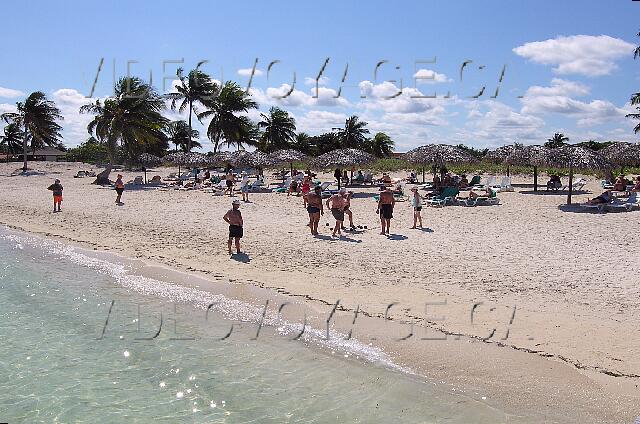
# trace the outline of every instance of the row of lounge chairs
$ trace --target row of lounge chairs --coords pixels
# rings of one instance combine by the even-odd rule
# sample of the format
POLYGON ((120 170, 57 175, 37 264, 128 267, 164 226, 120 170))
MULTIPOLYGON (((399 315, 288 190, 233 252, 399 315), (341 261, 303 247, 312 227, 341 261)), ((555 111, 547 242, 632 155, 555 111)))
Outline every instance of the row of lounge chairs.
POLYGON ((457 197, 460 192, 459 188, 451 187, 445 187, 440 194, 431 197, 425 201, 426 206, 439 207, 443 207, 449 205, 458 205, 472 207, 483 205, 494 205, 499 204, 499 199, 497 196, 497 191, 490 188, 489 191, 491 195, 462 198, 457 197))

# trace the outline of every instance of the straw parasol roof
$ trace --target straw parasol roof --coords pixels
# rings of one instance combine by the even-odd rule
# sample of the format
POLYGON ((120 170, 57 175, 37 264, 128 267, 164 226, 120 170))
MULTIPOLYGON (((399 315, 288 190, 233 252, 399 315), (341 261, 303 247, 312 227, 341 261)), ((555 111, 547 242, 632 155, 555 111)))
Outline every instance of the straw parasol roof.
POLYGON ((599 151, 599 153, 613 165, 622 166, 635 166, 640 165, 640 144, 635 144, 620 142, 616 142, 599 151))
POLYGON ((359 149, 337 149, 319 156, 310 162, 310 166, 317 169, 324 169, 335 166, 341 168, 367 164, 376 160, 376 157, 359 149))
POLYGON ((505 163, 507 158, 513 154, 515 150, 522 147, 517 147, 513 145, 507 145, 498 148, 494 150, 488 152, 484 157, 484 159, 498 164, 505 163))
POLYGON ((232 158, 231 153, 225 151, 223 152, 218 152, 208 155, 207 158, 208 162, 206 163, 210 166, 221 166, 231 162, 232 158))
POLYGON ((550 149, 542 146, 533 145, 531 146, 525 146, 521 148, 515 148, 511 154, 505 159, 505 162, 510 165, 521 166, 539 166, 544 165, 550 149))
POLYGON ((160 165, 163 161, 163 159, 157 156, 147 153, 143 153, 138 156, 138 160, 142 165, 147 166, 155 166, 160 165))
POLYGON ((163 157, 163 161, 178 165, 189 166, 196 166, 207 165, 209 162, 209 158, 205 155, 200 153, 194 152, 185 153, 183 152, 178 152, 174 153, 171 153, 163 157))
POLYGON ((308 159, 307 155, 297 150, 293 149, 281 149, 283 150, 278 150, 268 155, 275 163, 289 163, 303 161, 308 159))
POLYGON ((411 150, 403 155, 403 159, 415 164, 424 165, 431 164, 442 165, 446 163, 468 163, 475 162, 478 160, 464 150, 458 147, 444 144, 428 144, 411 150))
POLYGON ((591 170, 600 169, 600 170, 610 168, 610 163, 600 154, 590 149, 582 147, 570 145, 566 145, 561 147, 549 150, 544 161, 546 165, 554 167, 566 168, 587 169, 591 170))
POLYGON ((274 161, 267 155, 259 151, 250 152, 244 151, 239 151, 231 154, 230 157, 230 162, 233 166, 238 167, 252 167, 261 168, 273 165, 274 161))

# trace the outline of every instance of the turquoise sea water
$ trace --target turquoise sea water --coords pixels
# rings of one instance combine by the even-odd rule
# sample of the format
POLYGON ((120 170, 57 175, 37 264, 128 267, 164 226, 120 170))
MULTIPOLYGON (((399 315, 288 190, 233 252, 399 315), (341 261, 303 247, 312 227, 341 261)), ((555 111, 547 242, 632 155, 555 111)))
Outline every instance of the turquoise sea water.
POLYGON ((256 341, 255 307, 197 289, 135 275, 125 264, 99 259, 58 242, 0 229, 0 376, 0 422, 97 422, 282 423, 351 423, 484 423, 517 422, 495 408, 388 367, 393 367, 378 350, 355 342, 342 346, 289 340, 285 323, 264 328, 256 341), (206 316, 206 305, 215 302, 217 306, 206 316), (229 331, 234 323, 232 335, 220 341, 229 331))

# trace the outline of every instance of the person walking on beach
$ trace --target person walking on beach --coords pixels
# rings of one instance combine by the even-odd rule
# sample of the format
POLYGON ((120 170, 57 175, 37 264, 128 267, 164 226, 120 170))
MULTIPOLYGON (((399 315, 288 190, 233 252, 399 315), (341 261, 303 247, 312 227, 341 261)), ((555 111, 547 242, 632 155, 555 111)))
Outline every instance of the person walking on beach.
POLYGON ((124 190, 124 184, 122 180, 123 176, 120 174, 118 174, 117 177, 115 184, 115 188, 117 195, 115 203, 118 205, 122 205, 121 198, 122 195, 124 190))
POLYGON ((61 212, 61 203, 63 199, 62 194, 63 196, 63 187, 60 183, 60 179, 55 179, 54 184, 50 185, 47 189, 53 192, 53 212, 61 212), (55 209, 57 204, 57 210, 55 209))
POLYGON ((233 186, 235 182, 235 177, 231 169, 227 172, 227 173, 225 177, 226 185, 230 197, 234 196, 233 195, 233 186))
POLYGON ((306 208, 309 215, 310 220, 308 225, 311 231, 311 234, 315 236, 318 235, 318 227, 320 219, 320 216, 324 214, 324 209, 321 194, 321 187, 315 187, 314 191, 307 194, 307 200, 306 198, 307 206, 306 208))
MULTIPOLYGON (((353 214, 351 210, 350 209, 350 201, 353 194, 353 192, 349 192, 345 189, 344 188, 339 191, 339 192, 342 196, 343 197, 345 202, 343 210, 344 212, 347 216, 349 220, 350 225, 350 229, 354 231, 355 227, 353 223, 353 214)), ((346 229, 343 224, 342 228, 343 230, 347 230, 346 229)))
POLYGON ((394 196, 392 192, 389 188, 385 188, 381 193, 379 198, 378 205, 377 213, 379 213, 381 222, 381 235, 389 235, 390 226, 390 222, 393 217, 393 210, 395 203, 394 196))
POLYGON ((243 219, 241 213, 239 209, 240 205, 240 201, 236 199, 232 203, 232 208, 223 216, 223 220, 229 224, 228 253, 232 256, 232 243, 235 239, 235 246, 237 254, 240 254, 240 240, 243 236, 243 219))
POLYGON ((411 204, 413 208, 413 225, 410 229, 417 229, 416 224, 419 223, 420 228, 423 228, 421 213, 422 208, 423 204, 423 199, 418 192, 418 188, 416 187, 411 188, 412 193, 411 204))
POLYGON ((342 237, 341 229, 343 224, 344 218, 345 213, 344 212, 345 200, 341 193, 336 193, 327 199, 326 203, 327 207, 331 210, 332 214, 336 221, 336 223, 333 230, 332 237, 338 236, 342 237))
POLYGON ((249 202, 248 194, 249 194, 249 180, 248 176, 244 171, 242 174, 243 177, 240 184, 240 190, 242 194, 242 201, 245 202, 249 202))
POLYGON ((306 208, 307 206, 307 197, 311 190, 311 178, 307 175, 305 175, 302 182, 301 189, 302 194, 303 198, 303 207, 306 208))

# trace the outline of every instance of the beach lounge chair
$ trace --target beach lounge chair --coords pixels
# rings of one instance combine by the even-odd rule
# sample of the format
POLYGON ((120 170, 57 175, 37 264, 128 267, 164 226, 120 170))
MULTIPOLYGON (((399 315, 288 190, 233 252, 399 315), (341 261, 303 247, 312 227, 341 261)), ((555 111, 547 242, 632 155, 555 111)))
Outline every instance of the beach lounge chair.
POLYGON ((507 176, 506 176, 502 178, 500 186, 500 191, 507 192, 515 191, 511 184, 511 178, 507 176))
POLYGON ((425 205, 429 206, 438 207, 442 207, 447 204, 451 204, 455 203, 456 196, 459 194, 459 189, 452 187, 445 187, 439 195, 430 198, 425 201, 425 205))
POLYGON ((277 193, 285 193, 288 191, 292 181, 292 177, 288 177, 282 184, 272 189, 272 192, 277 193))
POLYGON ((499 204, 499 199, 497 196, 497 191, 490 188, 490 196, 481 196, 474 198, 461 199, 459 203, 470 207, 474 207, 480 205, 494 205, 499 204))
POLYGON ((473 187, 480 184, 481 182, 481 178, 479 175, 475 175, 471 180, 469 183, 469 186, 472 187, 473 187))
POLYGON ((87 173, 88 172, 80 170, 82 171, 78 171, 74 178, 83 178, 87 176, 87 173))
POLYGON ((637 192, 632 192, 628 199, 624 201, 622 201, 615 199, 610 203, 606 204, 604 210, 620 211, 631 211, 635 208, 640 206, 639 200, 637 196, 637 192))
MULTIPOLYGON (((573 191, 578 191, 583 189, 587 181, 583 178, 578 178, 577 180, 573 182, 572 187, 573 191)), ((561 189, 563 191, 570 189, 569 188, 568 182, 567 184, 562 186, 561 189)))
POLYGON ((144 185, 144 181, 143 176, 136 176, 133 181, 133 185, 144 185))

